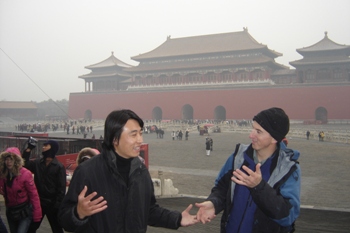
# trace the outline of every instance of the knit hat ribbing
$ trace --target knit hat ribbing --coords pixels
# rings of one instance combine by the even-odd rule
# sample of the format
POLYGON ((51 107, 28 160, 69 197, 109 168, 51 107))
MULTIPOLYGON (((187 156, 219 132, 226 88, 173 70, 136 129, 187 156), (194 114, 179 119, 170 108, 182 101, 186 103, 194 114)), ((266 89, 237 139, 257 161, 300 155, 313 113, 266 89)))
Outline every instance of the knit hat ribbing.
POLYGON ((289 131, 289 119, 285 112, 281 108, 277 108, 275 107, 273 108, 267 109, 262 111, 255 116, 254 115, 253 121, 255 121, 271 135, 276 141, 281 142, 284 137, 286 136, 289 131))

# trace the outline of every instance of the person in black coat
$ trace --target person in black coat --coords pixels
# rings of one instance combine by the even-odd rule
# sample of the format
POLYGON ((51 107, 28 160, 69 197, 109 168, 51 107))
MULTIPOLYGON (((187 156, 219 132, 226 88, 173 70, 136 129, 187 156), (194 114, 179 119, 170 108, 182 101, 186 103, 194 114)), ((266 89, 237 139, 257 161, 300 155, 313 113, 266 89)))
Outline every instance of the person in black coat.
POLYGON ((59 220, 61 224, 66 231, 82 232, 86 233, 95 232, 142 233, 147 231, 147 225, 175 229, 181 226, 189 226, 199 222, 196 218, 196 216, 189 213, 193 205, 190 205, 181 213, 177 211, 173 211, 160 207, 156 202, 152 180, 149 171, 139 156, 141 145, 143 141, 142 135, 144 123, 132 110, 118 110, 110 113, 107 117, 105 122, 104 137, 101 154, 93 157, 78 166, 73 175, 68 192, 65 197, 59 211, 59 220))
POLYGON ((63 233, 63 229, 58 222, 58 218, 57 216, 59 207, 62 201, 66 191, 66 171, 64 166, 55 157, 59 149, 59 145, 57 141, 51 139, 43 143, 42 153, 43 157, 34 160, 30 160, 30 156, 31 150, 35 148, 35 145, 28 140, 28 148, 24 151, 22 156, 25 161, 25 167, 34 174, 34 181, 40 198, 40 202, 42 210, 42 218, 40 222, 32 222, 27 233, 35 233, 39 227, 45 215, 49 222, 53 233, 63 233))

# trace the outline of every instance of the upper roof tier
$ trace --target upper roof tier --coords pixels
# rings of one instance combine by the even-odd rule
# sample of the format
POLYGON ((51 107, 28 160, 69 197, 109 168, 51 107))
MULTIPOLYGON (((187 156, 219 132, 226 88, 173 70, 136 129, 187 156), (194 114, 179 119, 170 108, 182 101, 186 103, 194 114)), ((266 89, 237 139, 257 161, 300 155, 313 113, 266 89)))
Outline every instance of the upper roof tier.
POLYGON ((85 68, 90 69, 101 68, 112 67, 119 66, 117 67, 128 68, 133 66, 131 65, 130 65, 118 59, 114 56, 114 52, 112 52, 111 56, 104 60, 98 63, 92 65, 86 66, 85 67, 85 68))
POLYGON ((313 52, 329 51, 340 50, 349 50, 350 52, 350 46, 347 45, 343 45, 336 43, 328 38, 328 34, 326 31, 323 39, 315 44, 308 47, 301 48, 296 50, 296 51, 302 55, 306 53, 313 52))
POLYGON ((257 42, 248 32, 248 28, 244 28, 244 30, 239 32, 224 33, 218 34, 207 35, 188 37, 171 39, 169 35, 166 41, 158 47, 153 50, 149 52, 132 57, 133 60, 140 61, 144 59, 151 59, 167 57, 172 57, 192 55, 206 54, 222 52, 234 52, 254 50, 263 50, 271 56, 271 57, 275 58, 282 55, 282 54, 272 50, 268 49, 267 46, 257 42))

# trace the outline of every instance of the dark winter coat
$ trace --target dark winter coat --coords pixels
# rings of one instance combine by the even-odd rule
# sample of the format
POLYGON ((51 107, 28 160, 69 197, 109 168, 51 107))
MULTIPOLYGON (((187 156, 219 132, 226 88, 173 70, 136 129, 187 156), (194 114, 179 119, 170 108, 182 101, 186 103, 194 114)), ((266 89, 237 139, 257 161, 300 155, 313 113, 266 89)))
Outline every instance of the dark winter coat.
POLYGON ((152 180, 148 170, 139 158, 134 158, 131 163, 128 186, 118 171, 116 163, 116 155, 111 150, 104 150, 101 154, 90 159, 78 166, 73 175, 68 192, 61 206, 59 213, 59 220, 63 228, 67 231, 81 232, 88 233, 92 232, 105 233, 115 232, 122 233, 142 233, 147 231, 147 225, 176 229, 180 226, 181 220, 181 213, 176 211, 170 211, 159 206, 156 202, 152 180), (77 198, 86 184, 88 189, 86 196, 93 192, 97 192, 97 196, 103 196, 107 203, 108 208, 101 212, 88 217, 82 220, 78 219, 76 212, 77 198))
POLYGON ((39 158, 34 160, 29 160, 30 152, 23 152, 23 158, 25 161, 25 167, 29 170, 34 174, 34 180, 40 199, 41 205, 58 209, 65 195, 66 189, 66 171, 63 165, 55 157, 50 163, 47 167, 43 158, 39 158))

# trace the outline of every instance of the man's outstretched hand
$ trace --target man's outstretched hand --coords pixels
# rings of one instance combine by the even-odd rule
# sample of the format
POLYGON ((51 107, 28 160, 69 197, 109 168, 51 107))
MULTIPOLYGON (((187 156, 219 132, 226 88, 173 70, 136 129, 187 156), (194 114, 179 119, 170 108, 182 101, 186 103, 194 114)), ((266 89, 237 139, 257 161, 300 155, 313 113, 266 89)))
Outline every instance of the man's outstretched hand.
POLYGON ((91 200, 97 195, 97 191, 92 193, 87 196, 85 196, 87 191, 87 186, 84 186, 83 190, 81 192, 78 197, 77 211, 79 219, 83 219, 86 217, 100 212, 104 210, 108 207, 107 205, 107 201, 101 196, 95 199, 96 200, 91 200))
POLYGON ((193 206, 191 203, 182 213, 182 215, 181 226, 184 227, 193 225, 199 222, 197 218, 196 219, 196 215, 192 215, 190 214, 190 210, 191 210, 193 206))
POLYGON ((215 209, 213 203, 210 201, 206 201, 204 202, 195 204, 199 209, 197 213, 197 219, 204 224, 208 222, 209 222, 216 217, 215 213, 215 209))

